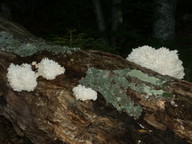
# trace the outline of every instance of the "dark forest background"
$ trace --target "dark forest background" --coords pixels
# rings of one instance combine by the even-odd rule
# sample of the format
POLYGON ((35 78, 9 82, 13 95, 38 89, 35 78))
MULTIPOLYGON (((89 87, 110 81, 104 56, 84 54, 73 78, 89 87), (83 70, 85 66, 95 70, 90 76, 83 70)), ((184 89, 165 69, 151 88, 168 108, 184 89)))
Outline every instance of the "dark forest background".
POLYGON ((79 47, 83 49, 97 49, 117 54, 126 57, 131 52, 132 48, 137 48, 138 46, 149 45, 158 48, 163 46, 172 49, 176 49, 179 51, 179 55, 184 64, 186 76, 185 79, 191 82, 192 78, 192 31, 192 1, 188 0, 1 0, 0 6, 0 14, 8 19, 20 24, 30 31, 30 32, 47 40, 58 44, 71 46, 72 47, 79 47))

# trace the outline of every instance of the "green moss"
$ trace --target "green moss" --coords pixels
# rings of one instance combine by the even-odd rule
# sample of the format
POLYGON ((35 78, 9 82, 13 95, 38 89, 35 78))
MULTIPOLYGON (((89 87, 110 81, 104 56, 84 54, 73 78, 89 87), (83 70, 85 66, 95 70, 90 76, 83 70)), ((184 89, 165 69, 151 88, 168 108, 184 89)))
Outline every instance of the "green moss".
POLYGON ((112 104, 118 111, 122 111, 127 113, 127 114, 136 118, 138 118, 141 114, 142 110, 141 106, 134 104, 134 103, 127 95, 127 89, 130 88, 135 91, 139 93, 144 93, 145 98, 148 98, 152 96, 156 98, 168 98, 167 95, 171 96, 171 94, 167 92, 166 92, 162 89, 155 89, 155 86, 158 87, 163 85, 166 81, 155 77, 150 76, 138 70, 132 70, 128 68, 117 70, 112 71, 102 70, 94 68, 89 68, 86 73, 86 77, 81 79, 79 82, 83 85, 87 87, 90 87, 96 91, 101 93, 107 103, 112 104), (140 80, 144 82, 139 83, 135 83, 132 81, 128 81, 128 77, 132 77, 140 79, 140 80))

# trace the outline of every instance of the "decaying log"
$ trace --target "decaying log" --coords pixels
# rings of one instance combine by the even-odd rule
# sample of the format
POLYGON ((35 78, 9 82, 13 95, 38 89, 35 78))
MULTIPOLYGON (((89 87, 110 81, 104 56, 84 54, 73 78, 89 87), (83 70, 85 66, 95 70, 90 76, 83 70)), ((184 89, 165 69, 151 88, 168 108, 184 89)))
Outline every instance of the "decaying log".
MULTIPOLYGON (((4 116, 11 121, 15 129, 19 135, 25 135, 36 144, 52 144, 56 143, 63 144, 108 144, 145 143, 141 132, 136 128, 141 125, 145 134, 150 136, 153 130, 170 131, 181 138, 186 142, 192 143, 192 83, 167 76, 163 76, 151 70, 146 69, 125 60, 122 57, 99 51, 91 50, 87 51, 81 50, 70 53, 60 53, 56 54, 48 51, 39 52, 30 56, 22 57, 11 52, 0 51, 0 114, 4 116), (136 75, 128 75, 125 77, 128 82, 137 85, 145 84, 146 87, 141 87, 138 91, 137 86, 133 87, 129 86, 126 90, 125 94, 134 104, 142 108, 142 112, 135 117, 130 116, 125 112, 116 110, 114 105, 104 100, 102 91, 99 91, 98 99, 95 101, 84 101, 76 100, 72 92, 73 87, 79 84, 83 77, 88 75, 87 70, 94 67, 98 70, 108 70, 110 76, 116 75, 115 70, 122 70, 129 67, 130 70, 138 70, 139 74, 144 75, 151 79, 155 78, 163 82, 162 85, 154 84, 146 79, 136 75), (34 61, 39 62, 45 57, 50 58, 57 62, 66 69, 65 74, 59 76, 53 80, 47 80, 41 77, 38 78, 38 84, 33 92, 15 92, 10 86, 6 78, 7 69, 11 63, 18 64, 26 63, 30 64, 34 61), (152 89, 157 92, 164 91, 162 96, 157 95, 150 90, 146 93, 143 89, 147 87, 152 89)), ((13 23, 3 20, 0 26, 1 32, 5 32, 13 36, 11 38, 17 41, 16 49, 21 44, 26 41, 27 35, 27 43, 37 43, 36 46, 39 46, 38 42, 50 47, 56 47, 37 38, 31 34, 25 34, 25 29, 13 23), (22 32, 20 34, 20 28, 22 32)), ((6 40, 0 43, 0 49, 7 49, 8 44, 4 44, 6 40)))

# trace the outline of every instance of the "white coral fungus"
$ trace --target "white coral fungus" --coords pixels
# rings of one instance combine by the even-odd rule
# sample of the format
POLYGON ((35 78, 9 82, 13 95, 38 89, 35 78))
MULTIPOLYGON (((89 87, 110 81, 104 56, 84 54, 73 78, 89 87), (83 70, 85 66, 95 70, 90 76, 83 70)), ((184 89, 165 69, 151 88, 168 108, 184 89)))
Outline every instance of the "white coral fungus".
POLYGON ((156 50, 156 49, 146 45, 145 46, 139 47, 135 49, 133 49, 126 59, 129 61, 133 62, 146 68, 151 69, 163 75, 167 75, 181 79, 184 77, 184 69, 182 65, 182 62, 179 58, 177 53, 179 52, 176 50, 170 51, 170 50, 164 47, 162 47, 156 50))
POLYGON ((43 77, 47 79, 47 80, 51 80, 55 79, 55 77, 61 74, 64 74, 65 70, 64 67, 62 67, 56 62, 47 58, 43 58, 40 63, 37 64, 38 71, 38 75, 43 77))
POLYGON ((21 66, 12 64, 9 65, 11 66, 9 66, 7 75, 8 81, 10 85, 14 90, 14 91, 18 91, 19 92, 23 90, 26 91, 33 91, 37 85, 37 80, 36 82, 37 77, 36 73, 33 71, 32 70, 31 65, 27 64, 22 64, 21 66))
POLYGON ((79 85, 73 88, 73 92, 77 100, 78 99, 83 101, 88 100, 96 100, 97 98, 97 92, 90 88, 86 88, 86 87, 82 85, 79 85))

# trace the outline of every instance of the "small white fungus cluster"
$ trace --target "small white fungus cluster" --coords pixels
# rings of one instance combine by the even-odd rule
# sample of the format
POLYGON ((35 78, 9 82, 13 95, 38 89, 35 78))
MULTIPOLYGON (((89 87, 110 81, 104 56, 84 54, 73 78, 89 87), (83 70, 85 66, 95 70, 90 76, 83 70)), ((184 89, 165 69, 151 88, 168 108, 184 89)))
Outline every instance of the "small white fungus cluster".
POLYGON ((31 65, 27 64, 22 64, 21 66, 17 65, 11 64, 8 69, 8 71, 7 75, 8 81, 10 85, 13 89, 15 91, 19 91, 19 92, 23 90, 28 91, 33 91, 37 85, 37 80, 36 82, 37 77, 36 73, 33 71, 32 70, 31 65))
POLYGON ((38 67, 37 73, 32 70, 31 65, 27 64, 18 65, 10 64, 7 75, 8 81, 10 85, 13 89, 14 91, 18 91, 19 92, 23 90, 26 91, 33 91, 37 85, 37 77, 40 76, 41 76, 47 79, 47 80, 51 80, 55 78, 57 76, 61 74, 64 74, 65 70, 63 67, 62 67, 56 62, 47 58, 44 58, 40 63, 36 64, 36 62, 33 62, 32 65, 35 65, 37 69, 38 67))
POLYGON ((177 53, 179 52, 176 50, 170 51, 170 50, 164 47, 162 47, 158 49, 156 49, 146 45, 146 46, 139 47, 135 49, 133 49, 126 59, 129 61, 133 62, 146 68, 151 69, 163 75, 167 75, 181 79, 184 77, 184 69, 182 65, 182 62, 179 58, 177 53))
POLYGON ((77 100, 78 99, 83 101, 88 100, 96 100, 97 98, 97 92, 90 88, 86 88, 86 87, 82 85, 79 85, 73 88, 73 92, 77 100))
POLYGON ((40 63, 37 65, 38 71, 38 75, 43 77, 47 79, 47 80, 51 80, 55 79, 56 76, 62 74, 64 74, 65 70, 63 67, 62 67, 56 62, 47 58, 43 58, 45 59, 42 59, 40 63))

